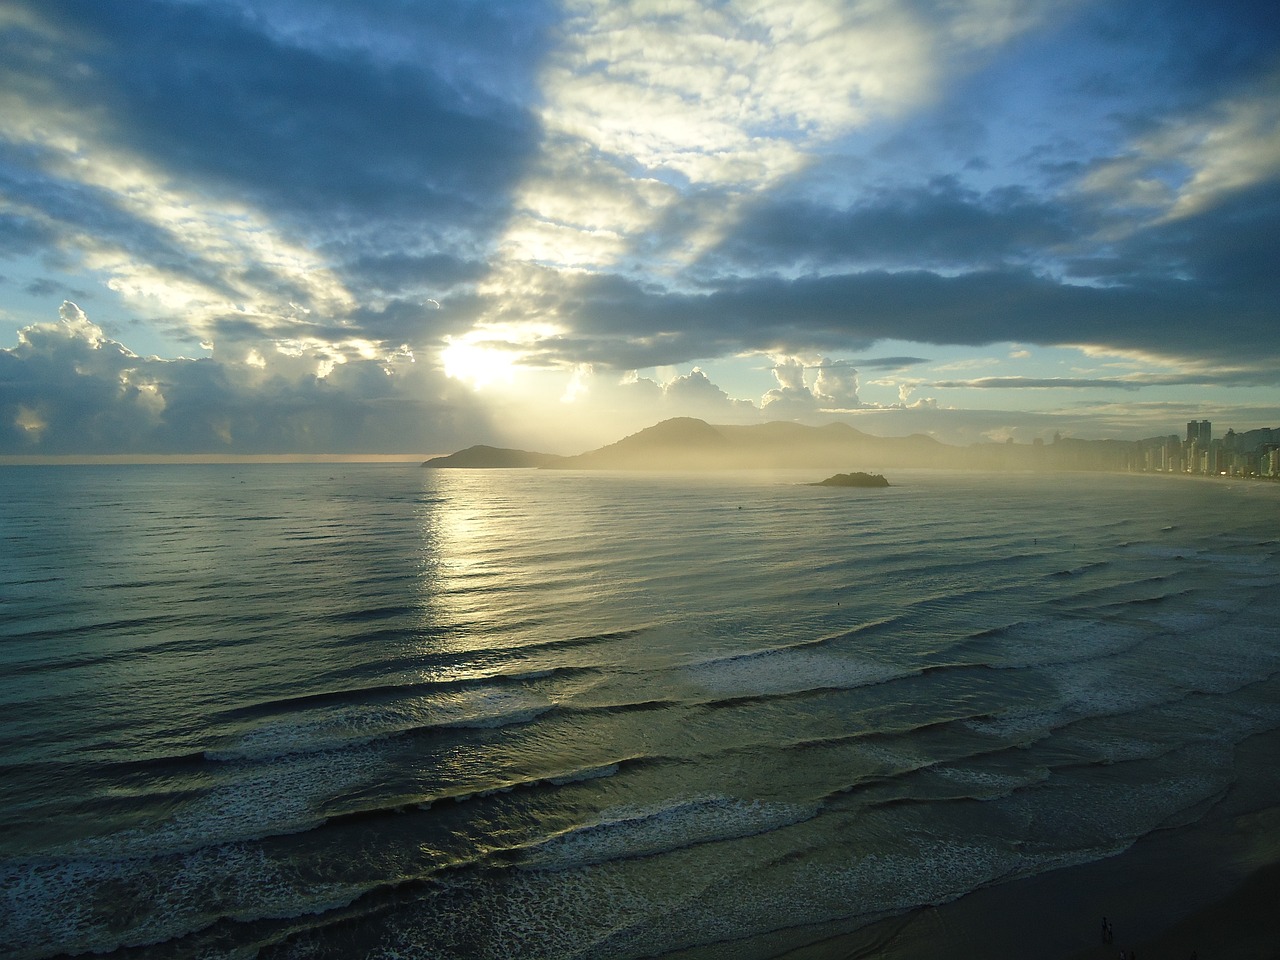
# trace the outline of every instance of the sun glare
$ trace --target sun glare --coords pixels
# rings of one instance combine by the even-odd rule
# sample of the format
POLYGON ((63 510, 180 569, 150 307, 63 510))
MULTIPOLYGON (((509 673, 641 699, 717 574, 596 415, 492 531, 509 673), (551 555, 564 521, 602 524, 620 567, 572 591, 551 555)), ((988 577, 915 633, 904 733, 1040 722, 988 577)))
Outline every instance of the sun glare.
POLYGON ((519 355, 491 344, 460 339, 450 340, 441 355, 445 376, 462 381, 478 391, 498 381, 510 383, 514 380, 514 370, 519 355))

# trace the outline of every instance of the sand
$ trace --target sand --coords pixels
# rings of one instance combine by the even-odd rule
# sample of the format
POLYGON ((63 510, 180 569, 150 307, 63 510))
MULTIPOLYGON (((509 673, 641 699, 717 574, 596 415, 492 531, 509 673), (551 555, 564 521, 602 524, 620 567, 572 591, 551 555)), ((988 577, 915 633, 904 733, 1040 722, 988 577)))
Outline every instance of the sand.
POLYGON ((835 935, 779 954, 787 960, 1115 960, 1122 949, 1140 960, 1188 960, 1194 952, 1198 960, 1280 960, 1280 805, 1273 757, 1280 756, 1280 737, 1275 732, 1254 739, 1237 759, 1255 774, 1249 788, 1236 790, 1200 821, 1155 832, 1115 856, 981 889, 956 901, 887 920, 851 934, 835 935), (1100 931, 1104 915, 1111 921, 1115 941, 1105 945, 1100 931))

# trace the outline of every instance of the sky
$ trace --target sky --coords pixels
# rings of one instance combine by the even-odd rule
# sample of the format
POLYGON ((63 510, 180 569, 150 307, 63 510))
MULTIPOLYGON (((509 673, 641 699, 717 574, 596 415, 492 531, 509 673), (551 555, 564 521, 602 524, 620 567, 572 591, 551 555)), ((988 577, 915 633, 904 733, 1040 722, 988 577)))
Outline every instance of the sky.
POLYGON ((1273 2, 939 0, 0 0, 0 455, 443 453, 478 442, 576 454, 675 415, 722 423, 843 421, 876 435, 928 434, 951 444, 1064 437, 1135 439, 1181 433, 1192 418, 1239 431, 1280 423, 1280 26, 1273 2))

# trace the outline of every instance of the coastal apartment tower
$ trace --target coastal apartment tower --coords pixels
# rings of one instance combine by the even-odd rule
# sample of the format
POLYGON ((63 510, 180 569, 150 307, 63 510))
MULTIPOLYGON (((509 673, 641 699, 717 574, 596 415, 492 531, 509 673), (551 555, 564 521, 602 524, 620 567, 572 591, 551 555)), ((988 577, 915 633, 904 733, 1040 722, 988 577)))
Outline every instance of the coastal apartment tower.
POLYGON ((1212 430, 1211 421, 1205 420, 1201 421, 1191 421, 1187 423, 1186 443, 1197 443, 1203 448, 1208 448, 1212 438, 1212 430))
POLYGON ((1212 429, 1211 420, 1188 421, 1185 448, 1187 472, 1207 475, 1219 472, 1212 443, 1212 429))

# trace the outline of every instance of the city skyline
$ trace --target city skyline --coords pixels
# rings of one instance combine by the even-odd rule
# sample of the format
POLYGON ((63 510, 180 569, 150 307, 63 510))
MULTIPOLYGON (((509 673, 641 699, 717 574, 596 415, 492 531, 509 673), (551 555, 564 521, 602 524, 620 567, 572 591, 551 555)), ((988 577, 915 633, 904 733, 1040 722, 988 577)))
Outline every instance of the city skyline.
POLYGON ((1274 276, 1280 200, 1280 30, 1268 4, 969 2, 638 3, 365 3, 7 0, 0 20, 0 456, 426 454, 518 439, 557 453, 579 452, 675 415, 728 424, 841 421, 881 437, 922 433, 953 445, 1066 437, 1139 440, 1205 419, 1244 431, 1280 424, 1280 281, 1274 276))

